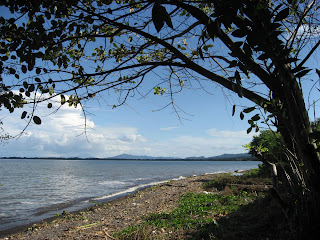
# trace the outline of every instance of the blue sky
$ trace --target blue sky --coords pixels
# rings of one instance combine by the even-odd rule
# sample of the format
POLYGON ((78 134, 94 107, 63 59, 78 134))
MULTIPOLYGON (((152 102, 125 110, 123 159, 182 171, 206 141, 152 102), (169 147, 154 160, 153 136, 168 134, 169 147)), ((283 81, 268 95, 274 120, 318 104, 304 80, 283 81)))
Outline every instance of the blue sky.
MULTIPOLYGON (((246 130, 248 126, 247 120, 253 113, 241 121, 239 117, 239 108, 234 116, 232 116, 232 106, 227 98, 220 89, 211 84, 212 95, 200 90, 187 90, 176 96, 176 103, 187 113, 180 116, 189 120, 180 120, 171 107, 160 111, 153 111, 161 108, 161 103, 165 103, 165 97, 150 95, 149 101, 133 99, 128 101, 128 106, 124 106, 114 109, 100 105, 95 101, 90 102, 86 105, 86 109, 93 114, 87 116, 87 128, 86 137, 84 133, 84 117, 80 108, 68 107, 64 105, 57 113, 49 115, 45 105, 39 105, 37 112, 43 121, 41 125, 31 124, 20 138, 11 140, 0 147, 0 156, 41 157, 109 157, 125 153, 136 155, 161 156, 167 157, 214 156, 226 153, 241 153, 246 151, 242 146, 250 141, 255 133, 247 134, 246 130)), ((19 118, 23 110, 19 109, 12 114, 5 114, 3 121, 5 129, 13 135, 19 133, 27 123, 19 118)), ((239 105, 253 106, 250 102, 234 96, 233 101, 239 105)))
MULTIPOLYGON (((16 156, 21 157, 109 157, 121 154, 144 155, 169 157, 214 156, 226 153, 242 153, 247 151, 241 146, 250 142, 255 133, 246 134, 248 126, 247 119, 257 112, 248 114, 242 122, 239 117, 239 112, 243 109, 239 106, 254 106, 248 101, 228 92, 223 92, 220 87, 212 83, 205 83, 206 91, 198 89, 195 83, 193 89, 185 88, 182 92, 174 96, 175 104, 184 111, 177 115, 172 107, 157 111, 167 104, 169 100, 166 96, 157 96, 150 93, 145 100, 137 96, 128 100, 126 105, 113 109, 102 101, 94 100, 85 104, 85 111, 92 113, 87 115, 87 123, 86 134, 84 134, 85 119, 80 108, 68 107, 64 105, 57 113, 51 114, 46 107, 46 103, 39 105, 36 114, 42 118, 42 125, 31 124, 20 137, 4 143, 0 148, 0 157, 16 156), (238 105, 235 116, 232 116, 232 104, 238 105)), ((6 109, 1 111, 1 119, 4 124, 3 128, 11 135, 19 134, 26 124, 25 120, 19 119, 23 110, 17 109, 13 114, 9 114, 6 109)), ((308 97, 309 89, 315 83, 307 80, 302 83, 306 86, 305 96, 308 97)), ((316 56, 311 61, 311 66, 320 68, 316 56)), ((311 99, 318 99, 318 90, 314 89, 311 99)), ((316 80, 318 76, 313 72, 309 77, 316 80)), ((142 91, 146 92, 150 89, 147 85, 142 91)), ((105 92, 104 97, 108 100, 109 96, 105 92)), ((312 108, 309 115, 313 119, 312 108)), ((59 107, 56 103, 53 107, 59 107)), ((307 106, 309 104, 306 97, 307 106)), ((315 117, 319 117, 318 112, 315 117)))
MULTIPOLYGON (((124 153, 136 155, 163 156, 167 157, 214 156, 226 153, 240 153, 246 150, 241 146, 249 142, 254 134, 246 135, 248 124, 246 120, 241 121, 238 114, 232 117, 232 106, 219 88, 215 88, 212 83, 213 95, 208 94, 200 90, 187 90, 176 96, 176 103, 188 114, 182 113, 180 117, 188 119, 179 119, 171 107, 157 112, 166 100, 164 96, 150 96, 150 101, 133 99, 128 101, 128 105, 113 109, 100 105, 94 101, 87 104, 86 109, 93 114, 87 117, 87 134, 84 136, 84 117, 80 108, 63 106, 57 113, 47 116, 49 113, 45 106, 38 106, 38 114, 42 119, 42 125, 31 124, 20 138, 9 141, 0 148, 0 156, 39 157, 109 157, 124 153)), ((13 135, 22 130, 26 122, 20 119, 22 110, 18 109, 12 114, 8 114, 3 118, 4 128, 13 135)))

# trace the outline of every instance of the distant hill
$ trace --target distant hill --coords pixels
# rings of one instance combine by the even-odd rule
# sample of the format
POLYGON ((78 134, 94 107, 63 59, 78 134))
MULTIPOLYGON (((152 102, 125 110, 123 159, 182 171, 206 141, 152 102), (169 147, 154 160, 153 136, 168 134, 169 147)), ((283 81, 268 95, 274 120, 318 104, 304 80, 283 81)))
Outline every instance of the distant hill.
POLYGON ((180 160, 201 161, 212 161, 225 160, 223 161, 230 160, 237 160, 241 161, 246 160, 257 160, 250 154, 246 153, 243 153, 239 154, 225 154, 217 156, 211 157, 206 157, 202 156, 198 157, 176 158, 172 157, 157 157, 133 155, 127 154, 123 154, 108 158, 108 159, 131 160, 180 160))
POLYGON ((137 155, 123 154, 112 157, 104 158, 86 158, 72 157, 68 158, 50 157, 33 157, 35 158, 26 157, 20 158, 22 157, 0 157, 0 159, 42 159, 50 160, 54 159, 59 160, 154 160, 152 161, 159 160, 165 160, 194 161, 240 161, 257 160, 256 158, 249 154, 245 153, 240 153, 242 154, 225 154, 217 156, 211 157, 203 157, 205 156, 195 157, 180 158, 170 157, 154 157, 142 155, 137 155))
POLYGON ((154 160, 171 159, 180 159, 182 158, 165 157, 155 157, 147 156, 141 155, 143 156, 136 155, 124 154, 120 154, 122 155, 118 155, 113 157, 107 158, 109 159, 113 159, 130 160, 154 160))
POLYGON ((243 153, 239 154, 224 154, 217 156, 211 157, 206 158, 208 159, 248 159, 253 158, 255 157, 250 154, 246 153, 243 153))

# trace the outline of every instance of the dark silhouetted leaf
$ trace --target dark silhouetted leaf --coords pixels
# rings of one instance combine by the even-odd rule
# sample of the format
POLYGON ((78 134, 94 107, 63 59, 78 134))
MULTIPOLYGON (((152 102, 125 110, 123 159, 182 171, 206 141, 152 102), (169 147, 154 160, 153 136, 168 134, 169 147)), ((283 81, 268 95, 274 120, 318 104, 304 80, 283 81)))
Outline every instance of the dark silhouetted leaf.
POLYGON ((243 120, 244 119, 244 115, 243 112, 240 112, 240 119, 243 120))
POLYGON ((268 58, 267 54, 265 53, 261 54, 258 58, 260 60, 264 60, 268 58))
POLYGON ((34 116, 33 119, 34 123, 38 125, 42 124, 41 123, 41 119, 37 116, 34 116))
POLYGON ((311 69, 308 69, 304 70, 300 72, 295 75, 296 78, 300 78, 304 76, 310 71, 311 71, 311 69))
MULTIPOLYGON (((295 68, 292 70, 292 73, 300 72, 301 71, 307 69, 307 67, 305 67, 299 66, 295 68)), ((319 76, 320 78, 320 75, 319 76)))
POLYGON ((21 119, 24 119, 26 117, 27 113, 28 112, 24 111, 21 116, 21 119))
POLYGON ((251 108, 247 108, 242 111, 245 113, 249 113, 253 111, 254 109, 255 111, 255 107, 249 107, 251 108))
POLYGON ((236 105, 233 105, 232 114, 232 116, 234 116, 236 108, 236 105))
POLYGON ((152 20, 154 24, 157 31, 158 32, 161 30, 165 23, 171 28, 173 28, 173 26, 170 15, 168 13, 166 10, 166 8, 162 6, 158 3, 156 2, 153 7, 152 12, 152 20))
POLYGON ((48 103, 47 107, 50 108, 52 108, 52 103, 48 103))
POLYGON ((152 20, 157 31, 158 33, 164 25, 165 19, 163 18, 165 18, 163 14, 166 13, 166 9, 164 7, 157 3, 155 3, 152 10, 152 20))
POLYGON ((281 10, 277 15, 274 20, 274 22, 280 21, 284 19, 288 16, 290 12, 289 8, 284 8, 286 9, 281 10))
POLYGON ((24 88, 28 88, 28 84, 25 80, 23 83, 23 86, 24 88))
POLYGON ((28 88, 29 93, 30 92, 32 92, 36 89, 35 88, 34 84, 31 84, 28 88))
POLYGON ((26 73, 27 71, 27 67, 24 65, 22 65, 21 69, 23 73, 26 73))
POLYGON ((261 119, 260 118, 259 114, 257 114, 251 118, 253 121, 257 121, 261 119))
POLYGON ((234 31, 231 33, 232 36, 240 38, 245 37, 247 35, 246 32, 241 29, 238 29, 234 31))
POLYGON ((229 66, 227 67, 230 68, 237 66, 237 62, 238 61, 234 60, 232 61, 231 61, 229 66))
POLYGON ((298 58, 287 58, 289 59, 285 60, 285 63, 290 63, 298 61, 298 58))

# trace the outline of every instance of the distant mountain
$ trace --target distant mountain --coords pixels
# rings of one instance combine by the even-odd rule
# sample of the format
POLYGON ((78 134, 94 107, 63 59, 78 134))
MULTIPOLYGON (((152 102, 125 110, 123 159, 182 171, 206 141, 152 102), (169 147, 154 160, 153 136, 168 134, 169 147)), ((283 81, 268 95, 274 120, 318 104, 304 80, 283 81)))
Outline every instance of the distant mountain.
POLYGON ((255 160, 255 158, 250 154, 246 153, 242 153, 240 154, 225 154, 217 156, 211 157, 207 157, 207 158, 203 156, 197 157, 178 158, 170 157, 157 157, 133 155, 127 154, 123 154, 108 158, 108 159, 135 160, 184 160, 188 160, 192 161, 193 160, 195 161, 214 160, 255 160))
POLYGON ((240 161, 253 160, 257 160, 256 158, 249 154, 245 153, 240 153, 242 154, 225 154, 217 156, 211 157, 203 157, 205 156, 195 157, 180 158, 172 157, 154 157, 142 155, 137 155, 123 154, 112 157, 104 158, 86 158, 72 157, 68 158, 52 157, 36 157, 32 158, 24 157, 23 158, 19 157, 0 157, 0 159, 39 159, 43 160, 45 159, 50 160, 54 159, 61 160, 169 160, 190 161, 240 161))
POLYGON ((256 158, 250 154, 246 153, 241 153, 239 154, 223 154, 218 156, 210 157, 206 158, 209 159, 240 159, 238 160, 242 159, 245 159, 256 158))
POLYGON ((155 157, 147 156, 141 155, 143 156, 136 155, 124 154, 120 154, 122 155, 118 155, 113 157, 107 158, 110 159, 114 159, 131 160, 156 160, 160 159, 158 160, 165 159, 179 159, 181 158, 165 157, 155 157))
POLYGON ((201 157, 188 157, 184 159, 186 160, 203 160, 207 158, 203 156, 199 156, 201 157))

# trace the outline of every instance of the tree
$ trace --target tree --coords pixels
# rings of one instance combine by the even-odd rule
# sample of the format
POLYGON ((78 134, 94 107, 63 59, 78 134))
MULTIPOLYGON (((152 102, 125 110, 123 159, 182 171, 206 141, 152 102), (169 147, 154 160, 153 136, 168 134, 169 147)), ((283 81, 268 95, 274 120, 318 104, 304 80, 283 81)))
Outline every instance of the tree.
MULTIPOLYGON (((254 105, 244 108, 233 106, 233 114, 240 108, 240 118, 254 111, 260 111, 249 119, 249 132, 253 130, 259 131, 259 125, 263 121, 268 123, 272 122, 281 134, 286 145, 287 161, 291 166, 296 178, 296 188, 292 195, 297 201, 297 214, 300 220, 297 230, 300 234, 317 230, 317 218, 320 213, 319 201, 320 195, 320 162, 315 143, 316 134, 312 134, 311 126, 302 91, 305 77, 312 70, 305 66, 320 44, 317 31, 319 2, 312 0, 281 0, 277 1, 261 0, 172 1, 168 0, 141 1, 129 0, 70 0, 66 1, 26 0, 6 1, 0 3, 12 13, 0 18, 1 49, 1 80, 0 107, 11 112, 16 108, 30 104, 34 106, 32 112, 23 111, 21 118, 41 125, 41 119, 35 115, 36 105, 40 102, 48 101, 48 108, 52 107, 52 98, 60 97, 61 103, 76 106, 90 99, 103 97, 107 91, 115 90, 118 100, 114 107, 121 105, 134 94, 139 94, 140 87, 149 84, 147 80, 160 75, 159 81, 152 87, 154 94, 170 96, 169 104, 178 112, 174 100, 174 94, 195 83, 207 87, 207 82, 212 82, 223 88, 251 101, 254 105)), ((320 77, 320 70, 315 71, 320 77)))
POLYGON ((285 147, 282 136, 278 132, 274 132, 271 130, 262 130, 258 136, 254 136, 252 140, 249 144, 243 146, 250 151, 249 152, 263 162, 262 171, 270 168, 270 172, 273 180, 273 187, 278 187, 278 173, 277 164, 285 162, 286 158, 285 151, 285 147))

